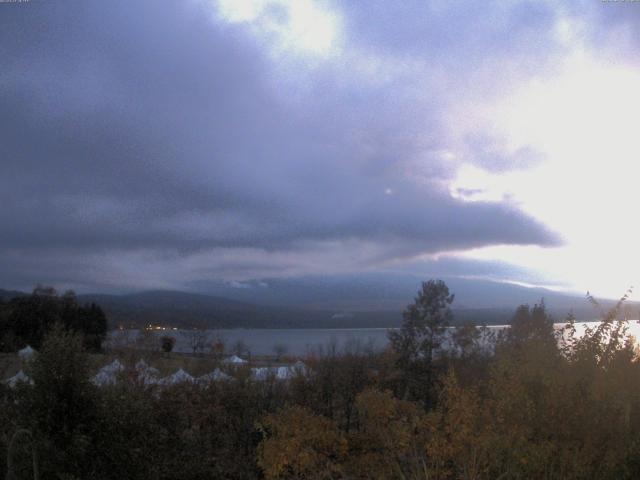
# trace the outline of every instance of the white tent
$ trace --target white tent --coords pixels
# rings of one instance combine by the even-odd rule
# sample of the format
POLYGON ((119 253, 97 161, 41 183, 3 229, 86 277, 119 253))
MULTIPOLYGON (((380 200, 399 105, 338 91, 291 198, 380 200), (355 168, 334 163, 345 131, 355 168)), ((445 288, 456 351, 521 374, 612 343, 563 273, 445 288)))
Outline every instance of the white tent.
POLYGON ((142 359, 136 363, 134 369, 135 367, 136 371, 145 371, 150 368, 148 364, 142 359))
POLYGON ((10 378, 4 381, 9 387, 14 388, 19 382, 30 383, 28 384, 33 384, 33 382, 31 378, 22 371, 24 370, 20 370, 17 374, 10 378))
POLYGON ((282 367, 275 367, 274 370, 275 378, 279 380, 286 380, 292 377, 293 375, 289 367, 285 366, 280 366, 282 367))
POLYGON ((192 376, 181 368, 179 370, 172 374, 160 380, 159 383, 165 385, 171 385, 179 383, 188 382, 193 382, 196 380, 192 376))
POLYGON ((108 373, 112 373, 116 374, 121 372, 125 369, 121 362, 117 359, 116 358, 113 362, 103 367, 103 368, 100 370, 108 373))
POLYGON ((91 380, 94 384, 98 386, 111 385, 115 385, 116 381, 116 376, 110 374, 102 371, 99 371, 91 380))
POLYGON ((296 376, 296 372, 293 367, 288 366, 284 366, 282 367, 278 367, 276 373, 276 378, 279 380, 288 380, 296 376))
POLYGON ((159 370, 155 368, 148 365, 144 360, 141 360, 136 363, 135 368, 138 375, 138 380, 147 385, 155 384, 159 382, 159 370))
POLYGON ((223 361, 224 363, 233 364, 244 364, 248 363, 247 361, 241 358, 236 355, 232 355, 232 356, 228 358, 223 361))
POLYGON ((269 367, 258 367, 251 369, 252 373, 252 378, 257 381, 263 381, 267 380, 271 376, 276 374, 273 368, 269 367))
POLYGON ((304 376, 308 375, 309 371, 309 370, 305 363, 299 360, 295 362, 291 368, 295 371, 294 372, 303 376, 304 376))
POLYGON ((18 356, 19 356, 21 360, 27 360, 31 358, 37 352, 30 346, 28 345, 22 349, 18 351, 18 356))
POLYGON ((113 385, 116 383, 118 374, 124 370, 124 367, 118 359, 115 359, 113 362, 105 366, 93 377, 92 382, 98 386, 107 385, 113 385))
POLYGON ((197 378, 197 382, 200 383, 206 384, 214 381, 227 380, 231 379, 231 377, 222 371, 217 367, 214 371, 203 375, 197 378))
POLYGON ((299 375, 305 376, 308 372, 308 369, 304 363, 299 361, 294 364, 289 366, 271 367, 262 367, 252 368, 252 379, 259 381, 264 381, 272 376, 278 380, 289 380, 299 375))

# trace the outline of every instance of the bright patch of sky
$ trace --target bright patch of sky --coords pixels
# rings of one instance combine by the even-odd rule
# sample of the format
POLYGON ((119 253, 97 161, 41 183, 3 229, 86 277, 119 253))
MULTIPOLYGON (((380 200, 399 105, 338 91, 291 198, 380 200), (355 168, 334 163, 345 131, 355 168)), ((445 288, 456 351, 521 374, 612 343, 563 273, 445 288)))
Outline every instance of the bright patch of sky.
MULTIPOLYGON (((621 295, 633 282, 635 272, 640 271, 640 258, 636 254, 640 230, 633 227, 633 217, 637 203, 639 136, 637 132, 637 114, 640 110, 640 71, 624 64, 612 64, 593 56, 583 40, 587 26, 582 20, 560 16, 555 25, 555 41, 566 50, 552 67, 538 74, 519 78, 497 99, 472 90, 461 108, 448 111, 452 138, 460 138, 479 129, 501 141, 504 155, 516 157, 519 152, 532 150, 537 160, 521 168, 493 171, 468 160, 476 153, 456 146, 441 152, 441 161, 458 165, 456 174, 446 185, 452 197, 465 202, 503 202, 513 205, 536 218, 560 234, 566 245, 547 249, 536 246, 493 246, 449 254, 463 258, 491 261, 496 260, 531 269, 533 275, 575 291, 592 290, 608 296, 621 295)), ((214 4, 219 15, 230 23, 248 25, 254 35, 269 44, 272 53, 278 57, 307 55, 326 60, 343 52, 342 23, 340 15, 325 4, 309 0, 218 0, 214 4)), ((397 59, 370 51, 351 50, 350 59, 361 71, 365 65, 406 65, 403 69, 386 68, 385 71, 424 73, 422 63, 409 58, 397 59)), ((414 165, 406 175, 419 178, 414 165)), ((393 195, 393 188, 384 188, 385 195, 393 195)))
POLYGON ((499 201, 506 199, 542 221, 564 237, 566 245, 559 248, 519 247, 489 247, 465 253, 467 257, 479 259, 500 259, 544 272, 548 278, 563 281, 571 288, 585 291, 589 289, 608 296, 620 296, 633 284, 640 266, 637 250, 640 240, 640 230, 633 224, 638 202, 640 136, 637 130, 637 113, 640 109, 640 71, 628 66, 603 63, 582 52, 577 52, 566 59, 563 69, 559 74, 548 78, 535 78, 523 82, 515 93, 498 104, 486 107, 486 123, 507 138, 512 150, 531 145, 542 154, 543 160, 533 168, 503 173, 493 173, 469 164, 463 165, 451 187, 452 194, 467 201, 499 201), (458 192, 471 192, 468 196, 458 192))
POLYGON ((218 0, 213 2, 220 16, 230 23, 248 25, 253 33, 263 41, 269 42, 273 53, 278 56, 290 53, 312 55, 323 57, 337 54, 339 49, 340 31, 340 20, 337 14, 311 0, 218 0))

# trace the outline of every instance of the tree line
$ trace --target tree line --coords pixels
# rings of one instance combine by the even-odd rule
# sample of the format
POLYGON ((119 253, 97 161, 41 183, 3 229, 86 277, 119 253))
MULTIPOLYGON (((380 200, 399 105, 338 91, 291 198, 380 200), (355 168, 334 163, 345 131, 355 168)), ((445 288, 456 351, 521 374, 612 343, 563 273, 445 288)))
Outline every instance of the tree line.
POLYGON ((0 352, 7 352, 15 351, 28 345, 36 349, 40 347, 45 336, 55 324, 59 323, 67 329, 82 334, 84 349, 95 352, 100 351, 107 332, 107 319, 101 307, 94 303, 80 304, 74 292, 69 290, 60 296, 52 287, 37 286, 30 295, 14 297, 7 302, 0 301, 0 352))

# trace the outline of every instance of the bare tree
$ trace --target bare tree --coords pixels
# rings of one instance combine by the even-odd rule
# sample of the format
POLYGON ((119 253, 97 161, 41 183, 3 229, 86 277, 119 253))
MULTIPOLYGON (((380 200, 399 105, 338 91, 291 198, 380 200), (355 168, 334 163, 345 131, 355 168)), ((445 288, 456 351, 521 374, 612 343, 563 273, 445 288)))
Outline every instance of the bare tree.
POLYGON ((288 353, 288 348, 285 344, 279 343, 278 343, 273 346, 273 351, 276 357, 276 361, 280 361, 281 357, 287 353, 288 353))
POLYGON ((151 329, 142 328, 135 339, 135 346, 138 350, 151 351, 158 351, 158 339, 156 335, 151 329))
POLYGON ((249 351, 248 347, 245 342, 241 339, 240 339, 235 342, 235 343, 232 349, 233 353, 237 355, 238 356, 242 356, 249 353, 249 351))
POLYGON ((225 355, 226 345, 223 338, 220 335, 216 334, 215 338, 211 344, 211 350, 214 357, 219 360, 225 355))
POLYGON ((195 329, 190 331, 189 336, 189 344, 192 350, 194 355, 200 352, 201 354, 204 350, 206 339, 206 334, 204 330, 195 329))

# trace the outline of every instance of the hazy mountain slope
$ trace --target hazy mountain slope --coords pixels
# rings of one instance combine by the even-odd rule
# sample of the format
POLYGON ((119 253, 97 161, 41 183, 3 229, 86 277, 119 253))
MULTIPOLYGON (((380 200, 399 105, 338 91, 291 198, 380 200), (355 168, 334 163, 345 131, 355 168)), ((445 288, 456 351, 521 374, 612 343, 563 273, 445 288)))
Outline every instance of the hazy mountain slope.
MULTIPOLYGON (((147 291, 122 295, 94 294, 78 295, 81 302, 94 302, 102 306, 109 318, 111 327, 156 324, 186 327, 227 328, 339 328, 390 327, 400 325, 404 308, 412 302, 423 279, 410 275, 375 275, 328 277, 310 277, 295 279, 271 279, 233 284, 219 283, 209 285, 212 295, 179 291, 147 291)), ((548 309, 557 321, 562 321, 571 310, 579 320, 591 320, 598 317, 598 313, 584 297, 568 295, 539 288, 532 289, 520 286, 481 280, 450 278, 446 282, 456 297, 453 307, 456 322, 471 321, 475 323, 498 324, 508 323, 517 306, 524 303, 532 304, 544 299, 548 309)), ((628 303, 629 317, 638 318, 638 303, 628 303)), ((0 290, 0 297, 5 299, 26 293, 4 290, 0 290)), ((612 301, 602 301, 605 308, 612 305, 612 301)))
POLYGON ((13 290, 8 290, 0 289, 0 300, 5 301, 9 300, 14 297, 23 296, 27 295, 27 293, 13 290))
POLYGON ((331 313, 318 311, 308 312, 294 308, 281 308, 270 306, 260 306, 219 297, 176 291, 148 291, 126 295, 107 295, 95 294, 78 296, 81 302, 96 302, 104 308, 112 324, 134 325, 165 324, 174 326, 219 328, 228 327, 250 327, 281 328, 322 321, 331 317, 331 313))
MULTIPOLYGON (((264 279, 239 283, 213 283, 202 289, 208 293, 242 301, 271 305, 291 305, 327 309, 341 309, 353 311, 382 310, 395 310, 404 308, 415 296, 424 278, 414 275, 386 274, 370 274, 368 275, 348 275, 328 277, 307 277, 291 279, 264 279)), ((456 296, 454 307, 459 308, 515 308, 518 304, 539 302, 542 297, 549 307, 568 309, 581 307, 586 303, 584 296, 579 296, 555 292, 544 288, 532 288, 486 280, 442 277, 456 296)))

